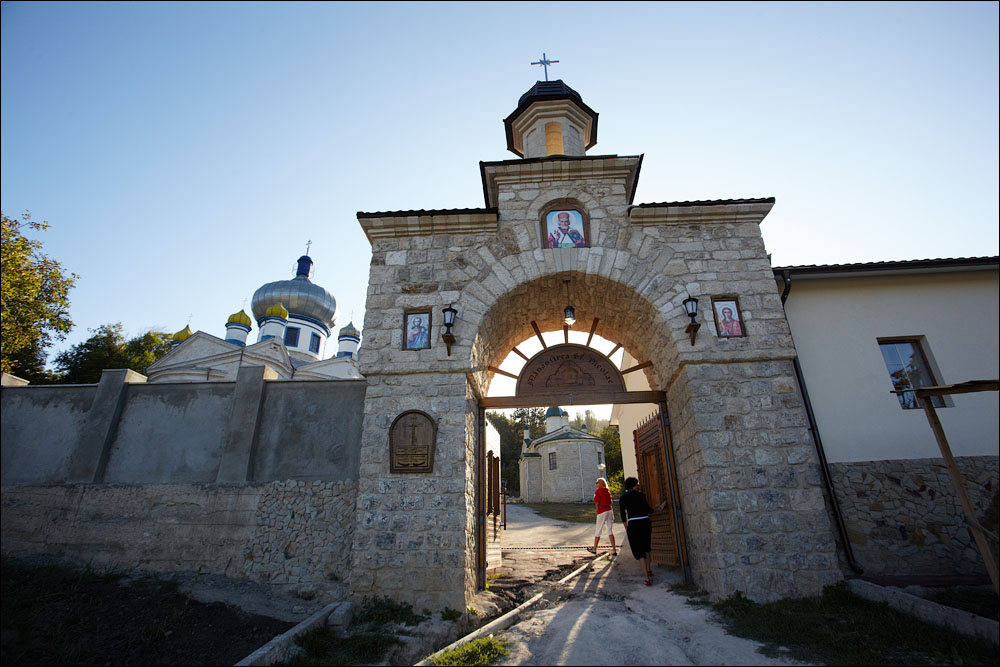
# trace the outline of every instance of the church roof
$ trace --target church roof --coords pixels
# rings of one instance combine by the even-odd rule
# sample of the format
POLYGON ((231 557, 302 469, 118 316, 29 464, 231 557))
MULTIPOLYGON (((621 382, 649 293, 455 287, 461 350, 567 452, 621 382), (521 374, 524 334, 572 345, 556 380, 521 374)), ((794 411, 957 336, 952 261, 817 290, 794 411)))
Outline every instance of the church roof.
POLYGON ((498 213, 498 208, 471 208, 449 209, 436 209, 426 210, 422 209, 414 210, 387 211, 377 212, 357 212, 356 217, 361 218, 392 217, 411 216, 447 215, 464 214, 493 214, 498 213))
POLYGON ((1000 264, 1000 255, 968 258, 946 258, 858 263, 819 265, 804 265, 781 267, 773 267, 773 272, 777 275, 787 272, 798 277, 816 276, 829 277, 862 273, 867 275, 895 273, 923 273, 962 270, 996 269, 1000 264))
POLYGON ((706 206, 723 205, 742 204, 775 203, 775 197, 766 197, 763 198, 725 199, 711 200, 702 200, 638 204, 630 207, 632 208, 648 208, 706 206))
POLYGON ((578 430, 568 426, 564 426, 557 430, 535 439, 531 441, 531 446, 535 447, 542 444, 559 440, 595 440, 604 443, 603 439, 587 432, 578 430))

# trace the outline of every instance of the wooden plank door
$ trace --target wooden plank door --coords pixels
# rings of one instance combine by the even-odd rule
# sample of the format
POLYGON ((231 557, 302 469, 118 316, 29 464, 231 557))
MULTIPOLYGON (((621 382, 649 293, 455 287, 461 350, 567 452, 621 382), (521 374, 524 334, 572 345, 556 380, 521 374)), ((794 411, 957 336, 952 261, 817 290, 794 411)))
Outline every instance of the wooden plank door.
POLYGON ((655 507, 666 500, 668 504, 666 510, 654 513, 650 518, 652 526, 651 559, 658 564, 673 566, 681 565, 679 553, 679 542, 670 507, 670 484, 676 484, 675 480, 668 479, 666 460, 668 443, 665 443, 659 413, 654 413, 633 432, 636 455, 639 482, 650 506, 655 507))

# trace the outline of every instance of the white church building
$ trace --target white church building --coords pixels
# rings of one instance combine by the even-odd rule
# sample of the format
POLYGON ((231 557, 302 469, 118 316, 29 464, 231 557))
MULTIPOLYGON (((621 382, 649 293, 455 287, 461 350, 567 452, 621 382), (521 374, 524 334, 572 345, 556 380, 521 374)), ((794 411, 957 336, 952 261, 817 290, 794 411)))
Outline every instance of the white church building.
POLYGON ((192 333, 188 326, 173 335, 174 348, 147 369, 147 382, 234 381, 241 367, 267 366, 275 372, 275 379, 304 380, 361 379, 358 358, 361 334, 352 323, 341 329, 337 337, 338 348, 335 356, 325 354, 339 315, 336 300, 328 290, 310 280, 313 262, 307 254, 298 258, 296 274, 292 279, 270 282, 256 289, 251 304, 254 320, 243 310, 233 313, 226 322, 224 339, 202 331, 192 333), (255 319, 257 326, 257 342, 246 344, 255 319))
POLYGON ((519 458, 519 469, 521 497, 525 502, 583 502, 592 500, 596 477, 604 477, 605 453, 603 439, 589 433, 585 425, 580 430, 570 426, 568 412, 559 407, 550 407, 546 412, 546 434, 538 438, 530 439, 526 428, 523 450, 519 458))

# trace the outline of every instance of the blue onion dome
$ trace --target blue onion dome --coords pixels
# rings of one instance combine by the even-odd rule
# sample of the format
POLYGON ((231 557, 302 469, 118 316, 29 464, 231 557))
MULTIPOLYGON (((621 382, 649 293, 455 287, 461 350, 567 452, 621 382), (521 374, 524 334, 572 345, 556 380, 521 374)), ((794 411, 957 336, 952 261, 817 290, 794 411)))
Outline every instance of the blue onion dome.
POLYGON ((234 323, 243 325, 248 326, 252 326, 252 322, 249 316, 242 310, 237 312, 229 316, 227 320, 226 324, 234 323))
POLYGON ((360 337, 360 331, 356 329, 352 322, 340 330, 339 335, 340 337, 347 336, 360 337))
POLYGON ((337 318, 337 304, 332 294, 324 288, 311 282, 309 276, 313 262, 310 257, 304 255, 299 258, 296 275, 293 279, 273 282, 263 285, 253 295, 251 306, 253 315, 258 321, 264 317, 268 308, 278 302, 284 305, 291 315, 309 318, 317 321, 328 327, 335 325, 337 318))
POLYGON ((549 407, 545 414, 545 417, 559 417, 564 414, 560 407, 549 407))

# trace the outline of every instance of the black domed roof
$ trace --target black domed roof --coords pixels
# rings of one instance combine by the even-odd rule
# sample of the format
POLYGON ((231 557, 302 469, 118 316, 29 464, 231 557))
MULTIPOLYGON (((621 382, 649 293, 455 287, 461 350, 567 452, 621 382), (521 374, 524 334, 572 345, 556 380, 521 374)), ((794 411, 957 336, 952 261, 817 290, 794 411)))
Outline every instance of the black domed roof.
POLYGON ((535 102, 565 99, 571 101, 592 119, 589 136, 584 138, 586 150, 596 145, 598 113, 594 111, 584 103, 580 95, 561 80, 553 81, 538 81, 525 93, 519 98, 518 107, 503 121, 507 137, 508 149, 522 157, 521 152, 514 147, 513 136, 513 122, 535 102))
POLYGON ((561 80, 553 81, 539 81, 519 98, 518 107, 525 106, 538 99, 558 99, 570 97, 582 105, 583 101, 580 95, 561 80))

